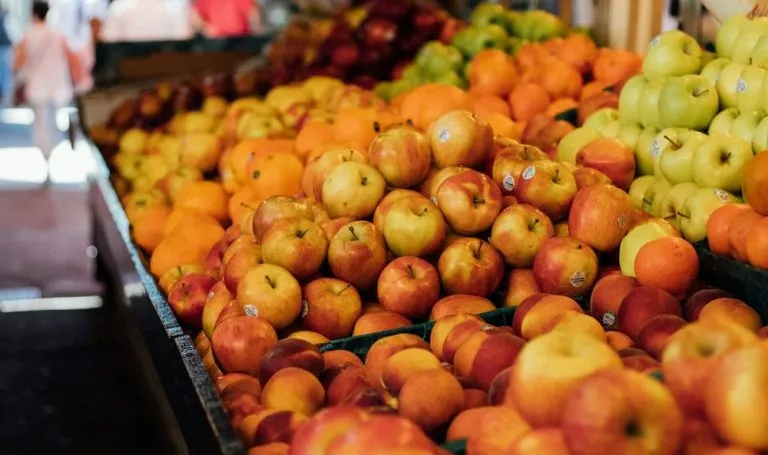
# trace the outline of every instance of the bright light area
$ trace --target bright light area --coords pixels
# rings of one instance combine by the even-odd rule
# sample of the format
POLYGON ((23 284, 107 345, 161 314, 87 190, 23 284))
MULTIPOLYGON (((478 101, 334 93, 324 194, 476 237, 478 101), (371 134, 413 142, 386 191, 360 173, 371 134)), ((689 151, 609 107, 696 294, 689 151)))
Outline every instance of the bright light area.
POLYGON ((5 148, 0 148, 0 181, 5 181, 19 183, 42 184, 46 178, 46 162, 41 151, 35 147, 9 147, 5 148))
POLYGON ((101 307, 103 302, 100 296, 83 296, 81 297, 67 297, 47 298, 24 300, 14 300, 0 301, 0 312, 4 313, 38 311, 65 310, 69 310, 92 309, 101 307))
POLYGON ((0 109, 0 123, 5 123, 15 125, 31 125, 34 119, 34 115, 31 109, 23 108, 10 108, 6 109, 0 109))
POLYGON ((96 170, 96 164, 85 141, 77 141, 75 150, 72 149, 68 140, 63 140, 53 148, 48 165, 40 150, 35 147, 12 147, 0 148, 0 185, 4 182, 38 185, 43 183, 46 178, 46 167, 50 165, 50 181, 55 184, 83 184, 88 180, 88 175, 96 170))

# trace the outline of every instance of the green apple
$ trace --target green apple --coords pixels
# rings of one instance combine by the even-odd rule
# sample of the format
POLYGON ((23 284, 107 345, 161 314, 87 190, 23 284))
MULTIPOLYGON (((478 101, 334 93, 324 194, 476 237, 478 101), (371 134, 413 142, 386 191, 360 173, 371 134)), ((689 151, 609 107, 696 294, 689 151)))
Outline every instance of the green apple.
POLYGON ((419 82, 411 80, 405 79, 401 79, 393 82, 389 90, 389 97, 394 98, 413 89, 419 85, 419 82))
POLYGON ((652 40, 643 62, 643 73, 650 78, 659 77, 679 76, 691 74, 698 74, 701 68, 703 51, 695 38, 679 30, 671 30, 662 33, 652 40))
POLYGON ((637 142, 635 148, 635 157, 638 175, 654 175, 654 165, 653 146, 656 136, 660 133, 660 129, 654 127, 644 128, 637 142))
POLYGON ((409 64, 404 67, 402 74, 401 79, 416 82, 420 82, 425 80, 425 74, 423 69, 415 64, 409 64))
POLYGON ((728 108, 717 114, 713 119, 708 130, 708 134, 720 133, 723 134, 729 134, 733 123, 740 114, 739 110, 736 108, 728 108))
POLYGON ((658 216, 660 205, 661 207, 661 202, 669 189, 671 189, 671 184, 661 177, 657 177, 655 181, 651 184, 643 195, 642 210, 652 215, 658 216))
POLYGON ((621 120, 625 123, 640 123, 639 103, 643 95, 644 89, 648 79, 643 75, 636 75, 629 79, 624 85, 621 91, 619 99, 619 105, 618 109, 621 120))
POLYGON ((635 259, 642 246, 654 240, 666 237, 674 237, 679 236, 672 225, 660 218, 653 218, 637 225, 630 230, 621 242, 619 249, 619 264, 623 275, 635 277, 635 259))
POLYGON ((391 98, 392 87, 394 83, 391 81, 383 81, 376 84, 373 89, 373 93, 385 100, 390 100, 391 98))
POLYGON ((622 124, 621 128, 616 138, 630 148, 634 150, 641 135, 643 130, 639 125, 635 124, 622 124))
POLYGON ((687 240, 693 243, 703 240, 706 235, 706 226, 709 218, 715 210, 725 204, 730 203, 738 202, 738 198, 727 192, 716 188, 699 188, 687 197, 677 213, 677 221, 683 235, 687 240))
POLYGON ((700 74, 708 80, 711 84, 716 86, 718 79, 719 81, 721 70, 731 61, 726 58, 718 58, 713 60, 704 66, 700 74))
POLYGON ((451 85, 463 89, 467 89, 468 85, 467 81, 463 78, 455 71, 448 71, 450 72, 445 72, 436 77, 432 79, 433 82, 439 84, 451 85))
POLYGON ((663 177, 673 185, 681 183, 693 181, 692 167, 692 161, 696 148, 708 137, 704 134, 694 130, 688 130, 677 134, 673 140, 667 136, 667 146, 664 147, 659 158, 659 169, 663 177))
POLYGON ((468 56, 473 56, 482 50, 487 49, 505 49, 507 45, 508 37, 506 30, 500 26, 495 24, 492 24, 477 28, 477 32, 476 39, 473 46, 469 47, 471 52, 468 56))
POLYGON ((664 177, 660 167, 660 159, 663 154, 670 150, 674 151, 686 144, 689 139, 695 140, 695 136, 691 133, 699 133, 692 130, 684 128, 665 128, 659 132, 651 145, 651 152, 654 174, 658 177, 664 177))
POLYGON ((664 219, 678 229, 680 228, 677 218, 677 213, 681 208, 686 198, 700 188, 694 182, 685 182, 674 185, 666 194, 662 200, 659 211, 659 217, 664 219))
POLYGON ((766 108, 762 103, 761 97, 765 78, 768 73, 765 69, 752 66, 746 66, 742 72, 739 80, 737 84, 737 106, 741 112, 750 112, 755 111, 759 112, 761 116, 765 116, 766 108))
POLYGON ((701 64, 702 68, 703 68, 711 62, 718 58, 717 54, 713 52, 705 51, 702 54, 701 60, 701 64))
POLYGON ((768 149, 768 117, 764 117, 758 124, 754 131, 752 143, 753 151, 756 154, 764 151, 768 149))
POLYGON ((640 123, 645 127, 660 127, 661 125, 659 110, 658 106, 661 93, 666 83, 667 78, 650 79, 646 85, 638 107, 640 119, 640 123))
POLYGON ((718 95, 715 87, 702 76, 698 75, 690 75, 670 78, 664 86, 659 97, 658 108, 662 127, 681 127, 699 130, 706 129, 715 115, 718 111, 718 95))
POLYGON ((629 193, 630 200, 634 208, 641 210, 645 193, 651 184, 655 182, 656 177, 651 175, 645 175, 635 178, 632 182, 629 188, 628 195, 629 193))
POLYGON ((575 129, 564 136, 557 145, 556 154, 556 158, 559 162, 575 164, 578 151, 583 147, 592 142, 603 137, 603 135, 593 128, 587 126, 583 126, 575 129))
POLYGON ((756 67, 762 68, 768 70, 768 35, 763 35, 758 41, 752 51, 749 64, 756 67))
POLYGON ((693 159, 693 173, 694 181, 701 187, 709 187, 718 188, 730 192, 736 192, 740 190, 744 167, 753 158, 752 145, 736 137, 720 134, 715 134, 710 136, 696 148, 693 159))
POLYGON ((522 18, 525 17, 523 13, 511 9, 507 9, 505 13, 506 17, 505 21, 507 25, 507 31, 510 36, 520 37, 518 29, 521 23, 522 18))
POLYGON ((617 137, 621 131, 623 125, 620 120, 616 119, 616 120, 611 121, 599 128, 598 130, 604 137, 613 138, 617 137))
POLYGON ((584 122, 582 126, 589 127, 599 131, 610 123, 619 120, 619 113, 617 109, 608 107, 595 110, 584 122))
POLYGON ((753 19, 741 27, 738 37, 734 45, 731 57, 732 61, 746 65, 750 63, 750 57, 753 50, 761 37, 768 35, 768 19, 759 17, 753 19))
POLYGON ((723 67, 716 86, 720 100, 720 104, 721 108, 729 108, 738 106, 738 87, 741 74, 746 66, 738 63, 731 62, 723 67))
POLYGON ((516 27, 520 37, 534 41, 544 41, 556 37, 563 36, 567 33, 567 28, 560 18, 543 10, 530 10, 525 12, 516 27))
POLYGON ((493 3, 482 3, 475 7, 470 17, 470 23, 474 26, 480 27, 483 26, 493 24, 499 25, 506 28, 508 25, 506 10, 502 5, 493 3))
POLYGON ((515 36, 511 36, 507 38, 506 51, 510 56, 516 56, 522 47, 526 45, 528 42, 522 39, 515 36))
POLYGON ((760 113, 755 111, 749 112, 739 111, 741 112, 739 116, 735 118, 729 131, 729 135, 739 138, 746 143, 751 145, 754 137, 754 133, 759 123, 763 117, 760 113))
POLYGON ((718 32, 715 45, 717 53, 719 57, 731 58, 733 54, 735 45, 739 36, 740 32, 745 25, 749 23, 749 19, 742 15, 734 15, 723 23, 718 32))
POLYGON ((451 44, 461 51, 463 55, 470 57, 475 56, 473 55, 481 49, 477 49, 478 33, 478 27, 469 26, 462 29, 455 34, 451 44))

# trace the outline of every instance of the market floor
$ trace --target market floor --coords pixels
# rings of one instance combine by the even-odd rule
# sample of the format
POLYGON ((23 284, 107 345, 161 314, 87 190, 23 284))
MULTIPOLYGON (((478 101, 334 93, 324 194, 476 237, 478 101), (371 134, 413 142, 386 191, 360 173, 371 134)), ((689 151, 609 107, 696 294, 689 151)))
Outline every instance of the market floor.
POLYGON ((92 245, 92 216, 89 204, 85 154, 71 148, 63 136, 51 159, 52 185, 44 188, 45 162, 39 150, 31 146, 29 127, 32 113, 25 109, 0 110, 0 284, 0 445, 2 453, 18 455, 55 454, 160 454, 162 435, 150 426, 151 416, 140 395, 141 391, 121 339, 120 322, 113 314, 108 301, 100 306, 102 286, 96 277, 96 252, 92 245), (61 303, 84 303, 90 309, 40 310, 44 307, 55 307, 61 303), (95 296, 88 299, 45 299, 45 297, 95 296))

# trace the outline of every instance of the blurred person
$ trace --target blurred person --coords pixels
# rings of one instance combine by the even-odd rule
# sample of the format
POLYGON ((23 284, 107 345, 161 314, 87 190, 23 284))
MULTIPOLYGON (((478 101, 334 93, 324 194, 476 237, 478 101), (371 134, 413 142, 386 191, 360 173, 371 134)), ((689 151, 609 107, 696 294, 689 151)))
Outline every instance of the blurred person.
POLYGON ((25 99, 32 108, 34 115, 32 130, 34 144, 41 150, 47 160, 60 134, 56 125, 56 114, 60 109, 69 105, 73 99, 74 88, 82 79, 82 68, 76 54, 69 49, 65 36, 46 24, 46 18, 49 10, 48 3, 35 0, 32 4, 32 23, 16 48, 14 64, 14 70, 23 73, 25 99))
POLYGON ((248 35, 253 31, 257 31, 260 27, 261 18, 259 9, 254 0, 194 0, 192 14, 194 27, 202 32, 207 37, 223 37, 248 35))
POLYGON ((92 88, 93 82, 91 71, 95 62, 94 39, 90 22, 90 18, 93 0, 48 0, 50 10, 47 17, 47 23, 66 37, 68 46, 77 56, 83 69, 83 78, 75 89, 77 93, 87 92, 92 88))
POLYGON ((106 19, 101 30, 101 40, 106 41, 147 41, 180 40, 189 39, 192 34, 189 9, 186 1, 146 0, 114 0, 109 6, 106 19))
POLYGON ((17 38, 11 15, 6 6, 0 2, 0 107, 7 107, 12 104, 14 87, 13 76, 13 46, 17 38))

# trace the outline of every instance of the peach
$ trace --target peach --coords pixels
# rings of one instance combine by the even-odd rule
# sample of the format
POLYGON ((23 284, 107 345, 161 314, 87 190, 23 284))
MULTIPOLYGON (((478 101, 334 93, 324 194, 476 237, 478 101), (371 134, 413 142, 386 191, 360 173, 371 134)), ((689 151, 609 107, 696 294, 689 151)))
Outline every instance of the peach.
POLYGON ((566 444, 562 430, 558 428, 543 428, 541 429, 536 429, 520 437, 514 445, 509 455, 571 455, 566 444))
POLYGON ((508 407, 496 407, 495 411, 484 414, 476 424, 478 428, 467 437, 467 455, 496 455, 510 452, 519 438, 529 432, 531 428, 518 412, 508 407))
POLYGON ((513 320, 511 325, 514 334, 520 336, 523 320, 528 311, 539 301, 550 295, 542 292, 533 294, 525 299, 521 303, 516 309, 513 316, 513 320))
POLYGON ((443 358, 443 346, 448 335, 452 329, 462 322, 471 319, 481 321, 477 316, 469 314, 460 313, 454 315, 448 316, 435 321, 430 336, 430 345, 432 352, 440 358, 443 358))
POLYGON ((394 396, 398 396, 400 391, 406 382, 418 372, 433 369, 441 369, 441 364, 439 359, 428 350, 416 347, 405 349, 393 354, 386 362, 380 376, 380 383, 386 390, 394 396))
POLYGON ((559 314, 568 311, 582 312, 581 308, 576 301, 569 297, 557 295, 545 295, 541 298, 538 297, 542 294, 537 294, 524 301, 516 312, 513 321, 513 328, 516 334, 527 340, 534 338, 546 332, 550 320, 559 314))
POLYGON ((330 342, 329 338, 319 333, 313 331, 305 330, 299 330, 289 334, 287 338, 304 340, 314 345, 322 345, 330 342))
POLYGON ((399 414, 415 423, 426 432, 430 432, 450 422, 453 417, 463 410, 465 406, 464 394, 460 383, 454 376, 442 369, 430 369, 413 374, 403 385, 398 396, 398 410, 399 414))
POLYGON ((291 442, 290 455, 330 455, 329 448, 335 439, 349 432, 353 431, 370 417, 362 410, 353 406, 336 406, 320 411, 296 432, 291 442))
POLYGON ((288 455, 290 447, 289 444, 284 443, 280 442, 277 442, 254 447, 249 449, 246 455, 288 455))
POLYGON ((241 434, 246 445, 250 447, 279 442, 284 443, 289 443, 295 431, 308 420, 306 416, 289 411, 284 411, 273 409, 265 409, 257 413, 247 416, 243 421, 241 425, 241 434))
POLYGON ((429 455, 438 453, 438 447, 422 432, 418 426, 406 419, 395 415, 388 415, 384 414, 371 416, 333 440, 326 453, 330 455, 358 455, 362 454, 375 455, 429 455))
POLYGON ((392 407, 395 398, 383 391, 372 386, 362 385, 353 391, 340 405, 352 405, 364 409, 369 412, 386 413, 397 413, 392 407))
POLYGON ((464 395, 465 409, 468 409, 486 406, 488 403, 488 393, 479 389, 467 389, 465 388, 463 392, 464 395))
POLYGON ((271 324, 265 320, 257 317, 237 316, 220 323, 215 327, 211 341, 212 351, 223 370, 228 373, 238 372, 256 376, 263 357, 272 346, 277 343, 277 335, 271 324))
POLYGON ((277 342, 264 356, 259 371, 259 378, 262 384, 266 384, 273 375, 278 371, 284 368, 291 367, 295 367, 304 369, 316 376, 319 376, 325 368, 323 357, 317 347, 307 341, 296 339, 286 338, 277 342))
POLYGON ((473 434, 479 431, 478 423, 487 416, 496 413, 504 413, 504 411, 499 411, 499 407, 486 405, 481 407, 473 408, 467 408, 456 416, 448 428, 446 436, 446 441, 451 441, 467 439, 473 434))
POLYGON ((326 393, 326 404, 329 406, 334 406, 346 400, 354 392, 359 388, 363 386, 371 386, 368 378, 366 369, 361 365, 347 363, 325 371, 321 377, 321 381, 325 387, 326 393))
POLYGON ((260 384, 257 379, 249 375, 240 373, 231 373, 220 376, 215 383, 215 388, 220 395, 226 387, 242 380, 249 381, 255 381, 259 386, 259 392, 256 396, 260 396, 260 384))
POLYGON ((717 448, 707 452, 707 455, 760 455, 757 451, 752 450, 734 446, 728 446, 730 447, 717 448))
POLYGON ((608 275, 598 280, 592 291, 590 299, 590 314, 598 320, 606 330, 617 329, 617 317, 620 305, 624 299, 631 291, 640 286, 639 282, 635 278, 622 275, 608 275))
POLYGON ((496 328, 486 323, 482 320, 478 318, 476 319, 468 319, 458 324, 449 331, 443 344, 442 351, 442 355, 441 359, 445 362, 453 364, 455 355, 461 345, 465 342, 475 333, 482 330, 496 330, 496 328))
POLYGON ((540 289, 534 278, 532 269, 522 269, 511 270, 507 278, 507 289, 505 294, 503 306, 508 307, 517 307, 527 298, 540 292, 540 289))
POLYGON ((262 393, 262 405, 270 408, 291 411, 307 416, 311 416, 317 412, 323 404, 325 399, 325 392, 319 380, 306 370, 294 367, 287 367, 276 372, 264 386, 262 393))
POLYGON ((495 378, 492 381, 488 391, 488 403, 493 406, 506 406, 514 408, 514 402, 509 391, 512 372, 512 367, 508 367, 497 374, 495 378))
POLYGON ((346 364, 358 365, 362 366, 363 364, 362 360, 356 355, 353 352, 344 350, 333 350, 321 353, 324 361, 325 369, 326 370, 346 364))
POLYGON ((630 369, 641 372, 647 372, 651 369, 657 368, 660 366, 659 362, 644 352, 635 350, 636 349, 628 349, 619 352, 624 367, 630 369))
POLYGON ((376 313, 377 312, 386 311, 385 309, 381 307, 382 306, 377 303, 366 303, 368 304, 364 304, 362 314, 376 313))
POLYGON ((232 295, 236 294, 239 283, 249 270, 262 262, 261 244, 252 243, 237 248, 232 255, 223 262, 223 270, 222 275, 227 288, 232 295))
POLYGON ((700 310, 699 319, 703 321, 710 320, 728 320, 755 332, 760 328, 761 324, 760 315, 751 307, 740 300, 732 298, 718 298, 709 302, 700 310))
POLYGON ((353 336, 363 335, 373 333, 396 329, 412 325, 412 322, 399 314, 388 311, 381 311, 363 315, 359 317, 354 326, 352 333, 353 336))
POLYGON ((223 281, 219 281, 211 287, 207 300, 203 308, 202 319, 202 327, 205 334, 209 339, 212 336, 215 325, 219 315, 223 308, 229 304, 234 299, 223 281))
POLYGON ((227 399, 227 403, 225 403, 225 408, 230 417, 230 421, 235 431, 239 432, 241 428, 243 420, 248 416, 259 412, 265 408, 259 403, 259 398, 249 393, 241 392, 243 393, 234 394, 227 399))
POLYGON ((616 331, 607 331, 605 334, 607 343, 617 352, 627 348, 631 348, 635 346, 634 341, 630 337, 623 333, 616 331))
POLYGON ((637 341, 640 347, 654 358, 660 359, 662 351, 668 340, 672 335, 687 324, 685 320, 678 316, 672 315, 664 314, 653 317, 645 324, 639 333, 637 341))
POLYGON ((477 314, 484 313, 496 309, 492 302, 486 298, 469 295, 458 294, 443 298, 436 302, 431 311, 430 320, 436 320, 451 315, 460 313, 477 314))
POLYGON ((620 330, 637 342, 641 330, 648 321, 657 315, 666 314, 681 316, 681 309, 677 299, 667 292, 659 289, 644 286, 640 286, 631 291, 624 299, 619 307, 618 318, 618 325, 620 330))
POLYGON ((227 409, 231 408, 238 401, 238 397, 244 394, 249 395, 255 398, 257 403, 259 402, 261 394, 261 387, 257 379, 247 375, 247 379, 242 379, 232 382, 222 389, 220 396, 223 406, 227 409))
POLYGON ((211 345, 209 340, 205 333, 201 331, 195 339, 194 342, 196 350, 201 357, 201 358, 205 356, 211 349, 211 345))
POLYGON ((382 373, 389 358, 396 353, 406 349, 415 348, 429 350, 429 346, 424 340, 417 336, 412 334, 398 334, 386 337, 378 340, 371 345, 365 358, 365 365, 369 373, 369 377, 375 385, 379 385, 382 373))
POLYGON ((494 331, 481 330, 474 333, 468 340, 461 344, 455 355, 454 366, 457 376, 470 378, 475 385, 482 390, 488 391, 494 378, 504 369, 513 365, 518 354, 526 342, 515 335, 498 330, 494 331))
POLYGON ((690 322, 696 321, 702 308, 711 301, 723 297, 733 297, 727 292, 721 289, 707 288, 698 291, 693 294, 687 299, 683 305, 683 313, 686 320, 690 322))
POLYGON ((721 447, 721 443, 714 430, 706 419, 688 416, 684 416, 682 429, 683 435, 680 455, 686 455, 711 454, 711 451, 721 447))
POLYGON ((765 339, 768 338, 768 325, 762 327, 756 332, 758 337, 761 338, 765 339))

